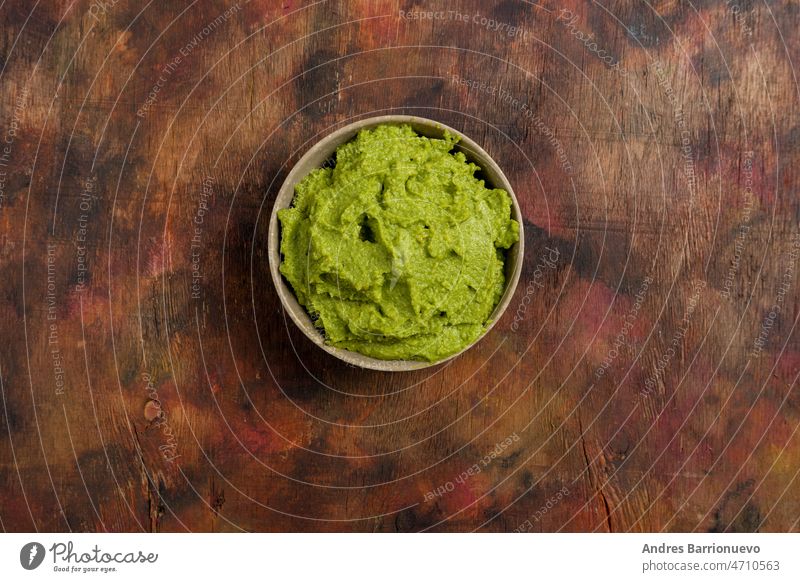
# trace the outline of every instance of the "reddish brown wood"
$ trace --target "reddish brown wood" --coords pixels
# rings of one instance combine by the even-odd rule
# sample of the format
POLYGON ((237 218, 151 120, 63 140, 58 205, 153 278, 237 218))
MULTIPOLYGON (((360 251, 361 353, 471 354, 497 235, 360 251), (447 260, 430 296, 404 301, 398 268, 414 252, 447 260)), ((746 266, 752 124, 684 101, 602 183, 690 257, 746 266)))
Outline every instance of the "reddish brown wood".
POLYGON ((0 405, 0 524, 4 530, 147 531, 317 530, 330 531, 660 531, 786 531, 797 528, 800 510, 798 286, 799 272, 797 9, 795 2, 630 2, 588 3, 352 1, 319 3, 269 0, 140 3, 127 0, 34 3, 8 0, 0 6, 0 142, 0 268, 0 405), (393 375, 350 368, 311 345, 285 318, 269 278, 265 231, 272 201, 290 166, 316 139, 352 119, 389 112, 430 116, 472 135, 504 167, 521 201, 526 219, 526 269, 514 302, 498 326, 473 350, 440 369, 393 375))

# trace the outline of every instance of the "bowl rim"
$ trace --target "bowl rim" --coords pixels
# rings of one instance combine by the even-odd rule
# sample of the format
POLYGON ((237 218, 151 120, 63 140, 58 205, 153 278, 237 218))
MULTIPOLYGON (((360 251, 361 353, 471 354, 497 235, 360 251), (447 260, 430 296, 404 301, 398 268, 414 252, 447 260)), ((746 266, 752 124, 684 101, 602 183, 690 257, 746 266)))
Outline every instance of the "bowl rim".
POLYGON ((499 166, 489 154, 469 136, 441 122, 424 117, 398 114, 368 117, 349 123, 318 140, 296 161, 284 180, 273 202, 268 229, 268 259, 271 276, 282 305, 296 326, 316 345, 333 356, 351 365, 372 370, 396 372, 418 370, 442 364, 455 358, 474 346, 486 336, 505 312, 515 293, 521 274, 524 256, 524 230, 520 206, 509 181, 499 166), (386 360, 370 357, 357 352, 329 345, 304 308, 298 301, 291 287, 280 272, 281 257, 280 246, 280 227, 277 215, 278 211, 291 205, 294 198, 296 184, 333 154, 338 146, 349 141, 361 130, 383 124, 401 125, 408 124, 419 133, 418 128, 423 128, 437 135, 443 135, 446 131, 459 138, 456 149, 464 152, 468 160, 480 166, 489 186, 506 190, 512 201, 511 211, 512 217, 519 224, 519 239, 507 252, 506 263, 513 259, 511 275, 506 272, 506 283, 504 291, 481 335, 456 353, 437 361, 397 360, 386 360))

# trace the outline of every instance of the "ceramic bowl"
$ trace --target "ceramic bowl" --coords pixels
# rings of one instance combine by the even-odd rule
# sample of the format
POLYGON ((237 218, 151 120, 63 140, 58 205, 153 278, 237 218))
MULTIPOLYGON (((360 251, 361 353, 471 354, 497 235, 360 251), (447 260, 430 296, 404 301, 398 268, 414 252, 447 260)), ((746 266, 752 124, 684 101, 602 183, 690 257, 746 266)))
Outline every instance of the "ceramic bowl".
POLYGON ((278 193, 270 219, 268 235, 268 249, 270 272, 282 304, 292 320, 311 341, 330 354, 350 364, 363 368, 384 371, 410 371, 437 365, 461 354, 483 338, 500 318, 512 299, 519 280, 523 262, 524 237, 520 208, 510 183, 494 160, 474 141, 462 133, 439 122, 421 117, 401 115, 388 115, 363 119, 349 124, 324 137, 304 154, 289 173, 278 193), (487 187, 502 188, 510 195, 512 202, 512 216, 520 225, 519 241, 509 249, 505 263, 506 288, 492 315, 484 333, 471 344, 452 356, 435 362, 403 360, 385 360, 369 357, 359 353, 335 347, 327 343, 320 329, 315 326, 305 308, 299 304, 290 286, 279 271, 281 261, 280 244, 280 225, 277 215, 278 211, 291 205, 294 195, 295 186, 314 169, 320 167, 333 156, 338 146, 351 140, 362 129, 377 126, 382 124, 408 124, 419 134, 428 137, 441 138, 445 131, 460 138, 455 150, 463 152, 469 161, 473 162, 481 168, 487 187))

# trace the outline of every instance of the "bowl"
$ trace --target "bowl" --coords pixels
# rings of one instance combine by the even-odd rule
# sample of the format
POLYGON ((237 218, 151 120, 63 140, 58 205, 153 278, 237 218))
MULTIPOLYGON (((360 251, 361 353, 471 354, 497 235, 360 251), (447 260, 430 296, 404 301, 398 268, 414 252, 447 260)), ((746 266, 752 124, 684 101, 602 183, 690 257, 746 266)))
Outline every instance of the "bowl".
POLYGON ((386 115, 363 119, 349 124, 324 137, 306 152, 293 167, 280 188, 273 207, 268 230, 268 253, 271 276, 282 304, 292 320, 311 341, 325 351, 348 364, 367 369, 394 372, 417 370, 440 364, 459 355, 473 346, 486 335, 503 314, 512 299, 519 280, 523 262, 524 240, 520 207, 510 184, 498 165, 477 143, 462 133, 437 121, 415 116, 399 115, 386 115), (520 225, 519 240, 507 252, 505 266, 506 288, 492 314, 484 332, 473 342, 455 354, 437 361, 385 360, 369 357, 359 353, 327 344, 321 330, 315 326, 311 318, 303 306, 299 304, 290 286, 280 273, 281 256, 280 249, 280 225, 277 215, 278 211, 291 205, 294 195, 295 186, 313 170, 320 167, 332 157, 338 147, 354 138, 360 130, 384 124, 408 124, 420 135, 433 138, 441 138, 446 131, 460 138, 454 149, 464 153, 468 160, 480 166, 483 176, 488 187, 504 189, 512 199, 512 217, 520 225))

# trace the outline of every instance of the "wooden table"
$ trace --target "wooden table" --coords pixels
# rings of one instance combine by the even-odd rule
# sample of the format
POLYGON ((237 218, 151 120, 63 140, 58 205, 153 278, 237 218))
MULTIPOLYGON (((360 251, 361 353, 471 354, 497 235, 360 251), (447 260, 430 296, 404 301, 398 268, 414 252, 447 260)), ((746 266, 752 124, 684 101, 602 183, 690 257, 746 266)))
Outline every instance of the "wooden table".
POLYGON ((11 0, 1 3, 0 284, 0 524, 5 531, 313 531, 788 531, 800 520, 800 398, 797 387, 800 245, 797 2, 768 2, 477 2, 210 0, 147 3, 119 0, 35 3, 11 0), (472 136, 502 164, 520 199, 525 219, 526 269, 510 309, 483 342, 449 364, 419 372, 391 374, 351 368, 314 347, 286 318, 269 277, 265 240, 272 201, 289 168, 316 140, 351 120, 387 113, 415 114, 439 120, 472 136))

